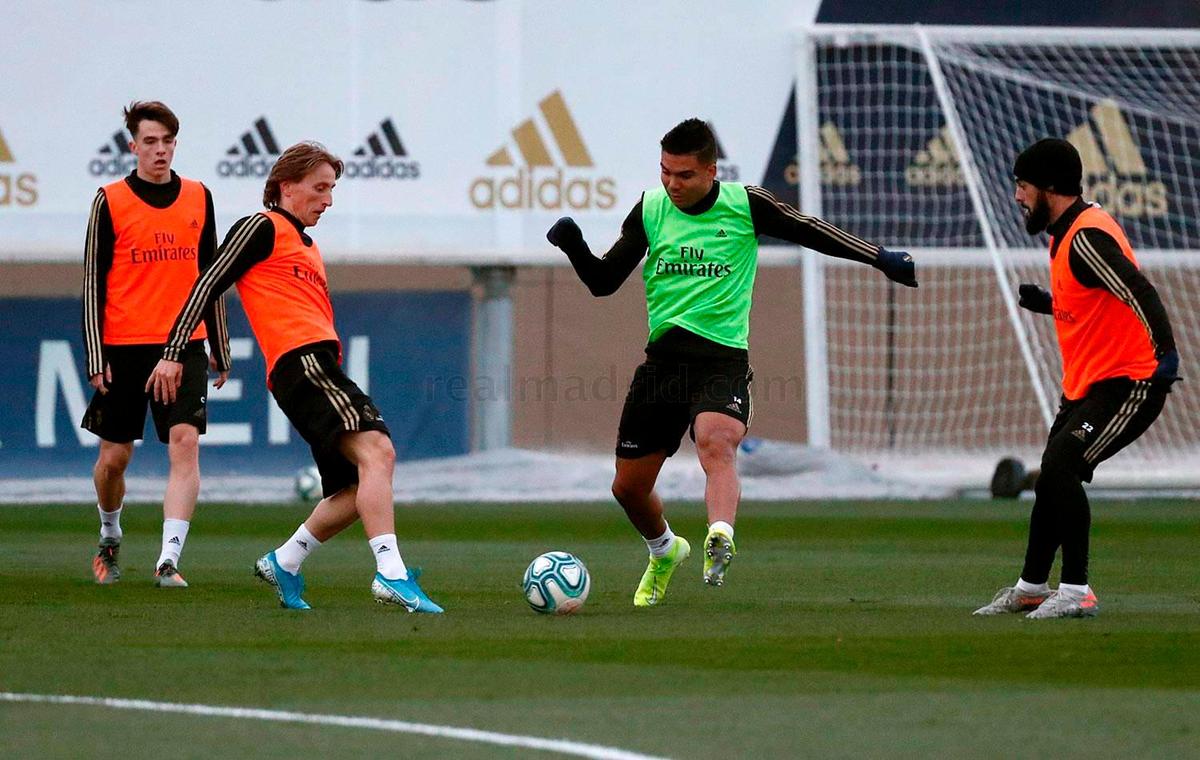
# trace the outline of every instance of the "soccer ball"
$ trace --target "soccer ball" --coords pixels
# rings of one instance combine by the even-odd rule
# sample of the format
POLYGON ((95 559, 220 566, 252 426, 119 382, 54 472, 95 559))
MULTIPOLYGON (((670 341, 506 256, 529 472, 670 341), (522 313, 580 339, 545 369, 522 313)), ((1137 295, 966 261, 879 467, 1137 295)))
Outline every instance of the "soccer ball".
POLYGON ((294 484, 294 493, 297 501, 311 502, 318 501, 321 497, 321 477, 318 469, 314 464, 299 470, 296 474, 294 484))
POLYGON ((584 564, 572 554, 561 551, 552 551, 540 555, 531 562, 524 575, 523 586, 526 599, 532 609, 538 613, 562 615, 572 614, 584 605, 590 590, 590 575, 584 564))

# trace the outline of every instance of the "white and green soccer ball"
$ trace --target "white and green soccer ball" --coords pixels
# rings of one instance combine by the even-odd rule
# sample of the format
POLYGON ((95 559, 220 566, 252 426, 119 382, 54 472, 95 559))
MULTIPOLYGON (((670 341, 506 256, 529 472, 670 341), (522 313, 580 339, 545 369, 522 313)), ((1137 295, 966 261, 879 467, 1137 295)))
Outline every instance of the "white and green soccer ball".
POLYGON ((296 472, 294 483, 294 494, 297 501, 314 502, 320 500, 322 494, 320 473, 316 465, 310 465, 296 472))
POLYGON ((590 592, 590 575, 583 562, 569 552, 552 551, 540 555, 531 562, 524 575, 523 586, 526 599, 532 609, 537 613, 563 615, 572 614, 582 607, 590 592))

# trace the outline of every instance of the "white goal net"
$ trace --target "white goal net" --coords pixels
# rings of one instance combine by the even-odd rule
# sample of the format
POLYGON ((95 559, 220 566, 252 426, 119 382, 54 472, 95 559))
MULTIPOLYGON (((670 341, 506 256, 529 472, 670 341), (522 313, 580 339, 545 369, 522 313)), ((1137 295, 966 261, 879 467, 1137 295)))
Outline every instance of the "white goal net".
POLYGON ((1052 320, 1014 307, 1018 282, 1049 283, 1045 237, 1029 237, 1013 197, 1012 162, 1019 151, 1042 136, 1066 137, 1079 149, 1085 169, 1085 198, 1100 203, 1123 224, 1143 268, 1167 304, 1188 379, 1174 391, 1158 424, 1118 460, 1168 479, 1194 480, 1200 470, 1200 405, 1193 390, 1200 345, 1200 33, 1063 30, 819 26, 807 32, 798 67, 799 174, 804 206, 860 235, 916 254, 922 287, 914 291, 859 277, 847 267, 825 266, 823 324, 807 326, 827 340, 828 412, 816 401, 809 425, 818 432, 826 419, 829 445, 839 450, 989 454, 1036 451, 1059 400, 1060 365, 1052 320), (820 157, 805 166, 804 155, 820 157))

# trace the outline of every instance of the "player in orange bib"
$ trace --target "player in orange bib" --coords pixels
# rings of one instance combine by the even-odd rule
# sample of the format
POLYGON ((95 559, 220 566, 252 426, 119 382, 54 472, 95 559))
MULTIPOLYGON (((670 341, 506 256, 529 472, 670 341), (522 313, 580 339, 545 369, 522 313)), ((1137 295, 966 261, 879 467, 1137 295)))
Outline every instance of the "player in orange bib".
POLYGON ((231 364, 223 301, 215 299, 185 338, 179 355, 183 366, 181 389, 169 404, 149 398, 144 385, 162 351, 175 316, 201 271, 215 256, 216 240, 211 193, 199 182, 179 177, 171 168, 180 122, 167 106, 157 101, 133 103, 123 113, 138 167, 129 176, 100 188, 93 202, 86 239, 83 326, 88 378, 95 391, 81 425, 101 438, 94 476, 101 522, 100 546, 92 565, 96 583, 109 584, 121 578, 118 557, 122 535, 120 517, 125 489, 125 471, 133 453, 134 441, 142 438, 148 401, 158 438, 167 445, 170 466, 163 506, 164 518, 161 554, 155 565, 156 586, 187 587, 178 567, 199 491, 198 443, 206 428, 206 388, 209 365, 220 372, 214 388, 223 386, 231 364), (202 346, 206 336, 212 349, 211 361, 202 346))
POLYGON ((1178 379, 1179 358, 1168 314, 1157 292, 1143 274, 1122 228, 1107 212, 1081 199, 1082 164, 1077 150, 1066 140, 1044 138, 1018 155, 1013 171, 1016 181, 1015 198, 1025 215, 1027 232, 1034 235, 1046 231, 1050 237, 1050 291, 1029 283, 1019 286, 1021 307, 1054 317, 1064 370, 1060 408, 1052 426, 1036 480, 1025 563, 1017 583, 998 592, 992 602, 976 611, 977 616, 1026 611, 1029 618, 1092 617, 1100 607, 1088 581, 1090 509, 1083 483, 1091 481, 1095 467, 1137 439, 1159 416, 1172 383, 1178 379), (1047 580, 1058 548, 1063 551, 1059 589, 1050 590, 1047 580))
POLYGON ((395 535, 392 484, 395 455, 387 426, 372 400, 341 370, 341 345, 335 328, 324 263, 315 241, 306 233, 333 203, 333 190, 343 170, 343 162, 316 143, 306 142, 288 148, 274 165, 265 186, 263 202, 267 210, 242 218, 232 226, 212 265, 196 283, 178 315, 163 353, 146 386, 157 398, 172 399, 180 383, 182 353, 205 308, 235 283, 254 333, 266 359, 268 386, 279 406, 310 447, 322 479, 323 498, 291 538, 256 561, 255 574, 273 586, 284 608, 308 610, 300 564, 318 547, 361 518, 378 569, 370 587, 377 602, 400 605, 411 612, 441 613, 442 609, 425 594, 403 562, 395 535))

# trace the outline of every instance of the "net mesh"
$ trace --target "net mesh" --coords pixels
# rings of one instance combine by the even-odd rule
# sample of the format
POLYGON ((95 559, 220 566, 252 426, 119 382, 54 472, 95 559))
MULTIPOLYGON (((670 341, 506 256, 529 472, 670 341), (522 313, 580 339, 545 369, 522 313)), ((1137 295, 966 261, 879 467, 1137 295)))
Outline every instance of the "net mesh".
MULTIPOLYGON (((973 41, 968 34, 929 38, 966 141, 960 146, 950 128, 917 33, 816 35, 822 216, 863 236, 893 247, 931 249, 919 257, 920 290, 894 288, 841 266, 826 271, 832 442, 838 449, 996 451, 1039 446, 1047 428, 1037 405, 1036 383, 1056 405, 1061 371, 1052 319, 1021 311, 1019 330, 1007 314, 959 157, 967 150, 979 175, 983 212, 991 223, 1007 283, 1049 283, 1045 237, 1031 238, 1012 196, 1011 162, 1020 150, 1042 136, 1064 136, 1078 147, 1085 166, 1085 198, 1099 203, 1123 224, 1144 270, 1167 304, 1186 372, 1200 336, 1200 41, 1150 47, 1123 41, 1039 42, 1024 34, 1009 41, 973 41), (1026 335, 1033 353, 1033 372, 1021 358, 1019 334, 1026 335)), ((1200 407, 1186 385, 1178 386, 1158 423, 1125 457, 1194 467, 1200 443, 1200 407)))

